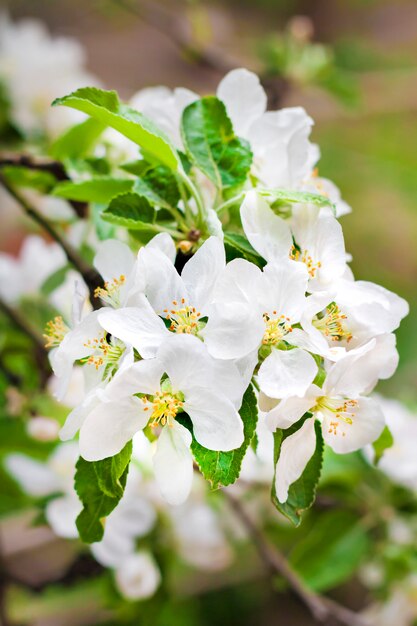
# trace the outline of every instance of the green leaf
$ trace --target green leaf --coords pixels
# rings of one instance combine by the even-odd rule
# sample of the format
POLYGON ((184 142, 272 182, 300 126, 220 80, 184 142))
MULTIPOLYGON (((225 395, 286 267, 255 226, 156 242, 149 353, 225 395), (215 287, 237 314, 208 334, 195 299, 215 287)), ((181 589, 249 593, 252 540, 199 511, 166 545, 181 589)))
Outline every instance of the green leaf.
POLYGON ((180 165, 179 156, 169 138, 150 120, 134 109, 121 103, 116 92, 103 90, 89 87, 79 89, 71 94, 53 101, 53 105, 64 105, 86 113, 103 124, 113 128, 138 145, 160 163, 175 171, 180 165))
POLYGON ((386 425, 381 434, 377 440, 372 443, 375 454, 374 459, 374 464, 377 465, 381 459, 385 451, 386 450, 392 447, 394 443, 394 439, 392 433, 386 425))
POLYGON ((290 562, 299 573, 310 588, 317 592, 326 591, 348 580, 355 571, 368 552, 370 544, 366 529, 355 514, 347 510, 335 510, 325 513, 319 517, 310 531, 293 550, 290 556, 290 562))
POLYGON ((134 193, 125 193, 115 197, 111 202, 109 206, 103 211, 101 215, 103 219, 111 223, 128 228, 132 230, 151 230, 155 232, 160 232, 158 228, 153 224, 156 214, 155 210, 144 196, 134 193))
POLYGON ((92 118, 88 119, 72 127, 56 139, 50 147, 49 151, 52 157, 61 160, 67 158, 78 158, 86 156, 92 149, 100 136, 107 126, 92 118))
POLYGON ((191 447, 195 460, 199 467, 205 479, 209 481, 214 489, 232 484, 236 481, 239 476, 242 462, 248 447, 255 433, 257 421, 257 402, 255 394, 251 385, 250 385, 244 394, 241 408, 239 412, 244 425, 244 443, 238 448, 228 452, 222 452, 209 450, 201 446, 194 438, 191 447))
POLYGON ((257 190, 261 195, 268 196, 268 202, 272 203, 278 201, 284 204, 305 203, 313 204, 320 207, 328 206, 335 210, 334 204, 326 196, 309 192, 296 191, 283 189, 263 189, 261 188, 257 190))
POLYGON ((213 96, 209 96, 196 101, 189 105, 183 112, 181 130, 184 143, 188 154, 193 162, 213 183, 219 189, 235 186, 245 181, 249 172, 252 161, 252 153, 248 142, 236 136, 224 105, 220 100, 213 96))
POLYGON ((101 176, 86 180, 81 180, 76 182, 66 181, 62 182, 55 186, 52 195, 71 200, 86 202, 92 202, 104 204, 108 204, 114 197, 122 193, 130 191, 132 189, 134 181, 130 179, 115 178, 110 176, 101 176))
POLYGON ((74 487, 83 505, 83 509, 77 518, 76 523, 81 539, 86 543, 93 543, 101 540, 104 533, 104 525, 103 520, 114 510, 121 498, 125 489, 131 452, 131 442, 119 454, 120 460, 105 459, 98 462, 89 462, 80 457, 77 461, 74 487))
POLYGON ((13 165, 2 168, 2 173, 13 186, 34 189, 37 191, 44 193, 49 193, 56 183, 56 180, 52 173, 45 171, 31 169, 27 167, 13 165))
POLYGON ((105 495, 112 497, 119 498, 123 497, 124 487, 121 483, 121 480, 130 461, 132 453, 132 442, 130 441, 125 446, 117 455, 102 460, 94 463, 94 469, 95 469, 98 481, 98 485, 105 495))
MULTIPOLYGON (((303 512, 312 506, 314 501, 317 485, 320 477, 323 455, 323 439, 322 435, 321 424, 315 421, 316 443, 316 448, 303 473, 299 479, 290 486, 288 494, 288 500, 284 503, 280 503, 275 492, 275 474, 273 482, 271 496, 272 501, 276 508, 292 522, 296 527, 300 524, 303 512)), ((291 427, 284 430, 279 428, 274 434, 274 452, 275 468, 278 461, 282 444, 285 439, 296 432, 303 424, 305 420, 311 418, 311 414, 306 414, 307 416, 303 418, 291 427)))
POLYGON ((46 280, 42 283, 41 288, 41 292, 43 296, 48 296, 64 282, 67 273, 71 266, 69 265, 65 265, 54 272, 48 276, 46 280))
POLYGON ((227 260, 229 261, 235 258, 244 258, 261 267, 265 266, 265 262, 259 254, 255 250, 244 236, 238 233, 232 232, 224 232, 224 243, 226 248, 227 260))
POLYGON ((134 191, 146 197, 153 206, 169 209, 172 207, 176 207, 180 199, 180 194, 176 178, 169 169, 163 166, 159 166, 154 168, 149 169, 142 177, 135 181, 134 191))

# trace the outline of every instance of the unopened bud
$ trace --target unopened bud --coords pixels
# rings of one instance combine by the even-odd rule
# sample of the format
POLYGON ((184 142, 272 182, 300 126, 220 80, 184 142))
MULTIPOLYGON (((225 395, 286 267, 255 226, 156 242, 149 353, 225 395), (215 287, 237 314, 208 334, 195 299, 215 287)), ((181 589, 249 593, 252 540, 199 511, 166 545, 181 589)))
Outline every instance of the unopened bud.
POLYGON ((27 432, 29 436, 38 441, 46 442, 55 441, 58 437, 60 426, 58 422, 53 418, 41 416, 35 416, 27 424, 27 432))

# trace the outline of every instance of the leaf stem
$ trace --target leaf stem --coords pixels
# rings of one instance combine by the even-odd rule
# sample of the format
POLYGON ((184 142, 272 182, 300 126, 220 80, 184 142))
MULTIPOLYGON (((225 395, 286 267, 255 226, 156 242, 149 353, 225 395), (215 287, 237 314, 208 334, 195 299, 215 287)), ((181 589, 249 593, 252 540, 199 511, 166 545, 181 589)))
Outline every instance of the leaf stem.
POLYGON ((243 192, 226 201, 221 204, 216 208, 216 212, 219 214, 221 213, 235 204, 240 203, 243 199, 245 195, 245 192, 243 192))
POLYGON ((49 234, 54 241, 59 244, 65 253, 68 260, 81 275, 89 289, 90 294, 90 298, 93 308, 100 308, 100 304, 94 294, 96 288, 102 284, 102 280, 98 272, 84 261, 79 255, 75 248, 63 239, 63 238, 35 207, 30 204, 8 181, 6 177, 0 171, 0 182, 7 191, 16 201, 27 215, 49 234))

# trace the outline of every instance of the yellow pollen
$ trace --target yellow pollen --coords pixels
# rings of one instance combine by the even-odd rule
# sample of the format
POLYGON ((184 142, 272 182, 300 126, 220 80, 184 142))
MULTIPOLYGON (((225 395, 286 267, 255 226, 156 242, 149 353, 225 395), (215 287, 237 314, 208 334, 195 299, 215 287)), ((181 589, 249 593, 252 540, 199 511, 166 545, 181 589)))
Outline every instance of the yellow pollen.
POLYGON ((126 281, 126 277, 122 273, 118 278, 114 278, 110 281, 106 281, 103 288, 99 287, 95 288, 94 294, 96 298, 100 298, 106 302, 113 304, 120 304, 119 297, 119 291, 122 286, 126 281))
POLYGON ((290 259, 297 261, 302 262, 306 265, 308 272, 311 278, 315 278, 317 272, 321 267, 321 262, 319 261, 315 262, 311 256, 309 255, 308 250, 301 251, 293 245, 289 255, 290 259))
POLYGON ((355 414, 352 410, 358 404, 358 400, 338 398, 333 398, 322 396, 317 399, 317 404, 312 410, 321 412, 332 416, 329 426, 328 433, 330 434, 346 436, 344 430, 340 431, 341 422, 347 425, 352 425, 355 414))
MULTIPOLYGON (((169 310, 164 308, 165 317, 171 322, 169 329, 173 332, 178 333, 192 334, 197 335, 199 328, 199 320, 201 313, 197 311, 195 307, 187 306, 185 299, 181 298, 181 307, 169 310)), ((178 301, 172 301, 172 304, 176 307, 178 307, 178 301)))
POLYGON ((153 428, 159 426, 163 426, 167 425, 172 427, 177 414, 182 410, 184 402, 183 401, 179 394, 174 394, 171 392, 157 392, 150 401, 146 396, 141 397, 145 405, 144 412, 152 408, 152 412, 150 418, 150 426, 153 428), (149 403, 152 406, 145 406, 149 403))
POLYGON ((47 348, 56 347, 61 343, 65 336, 69 331, 69 329, 63 320, 62 316, 56 316, 55 318, 47 323, 45 329, 45 334, 42 336, 47 340, 45 346, 47 348))
POLYGON ((114 345, 108 342, 105 335, 91 339, 84 343, 85 347, 91 350, 91 354, 83 360, 83 362, 90 365, 94 365, 97 370, 104 365, 117 363, 124 350, 124 346, 118 342, 114 345))
POLYGON ((329 339, 332 341, 340 341, 345 340, 348 342, 352 340, 352 335, 346 327, 346 322, 347 316, 341 312, 336 303, 331 303, 326 309, 324 315, 313 320, 313 325, 329 339))
MULTIPOLYGON (((284 338, 286 334, 292 332, 292 327, 289 323, 289 318, 282 315, 278 317, 271 317, 268 312, 263 313, 263 318, 266 327, 262 341, 262 345, 274 345, 280 342, 284 338)), ((273 310, 273 315, 276 316, 277 312, 273 310)))

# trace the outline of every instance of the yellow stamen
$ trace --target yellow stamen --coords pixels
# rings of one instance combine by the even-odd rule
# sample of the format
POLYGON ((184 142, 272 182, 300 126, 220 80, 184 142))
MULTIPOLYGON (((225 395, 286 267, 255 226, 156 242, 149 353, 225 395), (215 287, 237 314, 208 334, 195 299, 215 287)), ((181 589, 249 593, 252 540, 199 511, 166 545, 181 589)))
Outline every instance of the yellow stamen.
POLYGON ((56 316, 55 318, 47 323, 45 329, 45 333, 43 336, 47 341, 45 345, 46 348, 56 347, 61 343, 65 336, 69 331, 68 327, 63 320, 62 316, 56 316))

